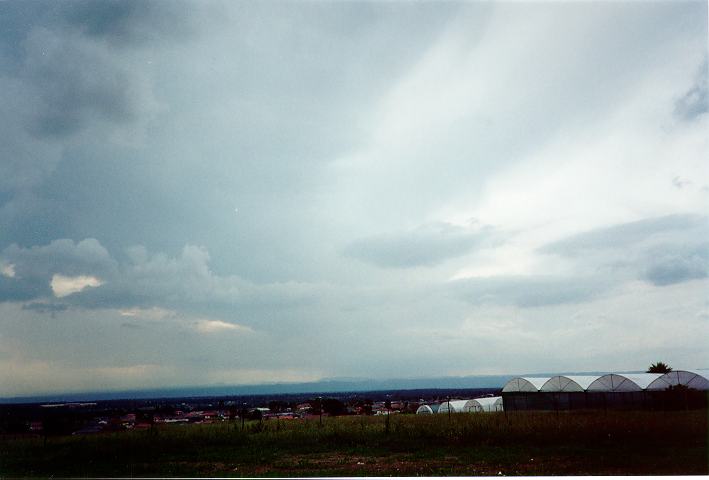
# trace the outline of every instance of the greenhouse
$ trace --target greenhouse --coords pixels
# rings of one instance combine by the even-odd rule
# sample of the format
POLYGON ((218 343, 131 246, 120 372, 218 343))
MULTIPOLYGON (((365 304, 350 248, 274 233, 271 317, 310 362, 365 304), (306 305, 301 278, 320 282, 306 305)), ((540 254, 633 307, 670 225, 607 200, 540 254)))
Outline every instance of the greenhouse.
POLYGON ((471 412, 472 410, 471 400, 449 400, 451 401, 442 402, 440 405, 437 413, 442 414, 450 413, 454 413, 471 412))
POLYGON ((612 373, 601 375, 559 375, 548 378, 536 377, 518 377, 509 381, 502 389, 504 410, 565 410, 588 409, 657 409, 668 410, 706 407, 709 388, 709 370, 677 370, 665 374, 643 373, 612 373))
POLYGON ((560 376, 551 377, 547 382, 546 381, 538 391, 547 392, 584 392, 592 382, 598 379, 598 376, 560 376))
POLYGON ((498 396, 494 397, 489 397, 477 398, 470 401, 470 411, 477 412, 492 412, 503 411, 503 406, 502 397, 498 396))
POLYGON ((517 377, 507 382, 501 392, 538 392, 543 385, 551 378, 549 377, 517 377))
POLYGON ((435 404, 431 405, 423 405, 419 406, 416 412, 416 414, 433 414, 437 412, 439 407, 439 405, 435 404))
POLYGON ((634 374, 608 374, 600 376, 588 386, 587 391, 590 392, 636 392, 645 390, 651 383, 661 377, 663 374, 647 373, 634 374))
POLYGON ((691 389, 705 391, 709 390, 709 370, 674 370, 668 373, 663 374, 649 385, 646 390, 664 390, 681 385, 691 389))

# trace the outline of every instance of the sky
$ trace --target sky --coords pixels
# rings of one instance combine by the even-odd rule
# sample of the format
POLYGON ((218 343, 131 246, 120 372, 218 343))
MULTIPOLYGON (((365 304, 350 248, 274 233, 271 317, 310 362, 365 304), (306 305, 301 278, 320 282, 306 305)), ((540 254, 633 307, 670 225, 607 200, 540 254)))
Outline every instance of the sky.
POLYGON ((640 371, 656 360, 684 369, 709 367, 709 216, 707 3, 703 1, 512 2, 268 1, 63 1, 0 1, 0 396, 178 386, 313 381, 325 378, 404 378, 568 371, 640 371))

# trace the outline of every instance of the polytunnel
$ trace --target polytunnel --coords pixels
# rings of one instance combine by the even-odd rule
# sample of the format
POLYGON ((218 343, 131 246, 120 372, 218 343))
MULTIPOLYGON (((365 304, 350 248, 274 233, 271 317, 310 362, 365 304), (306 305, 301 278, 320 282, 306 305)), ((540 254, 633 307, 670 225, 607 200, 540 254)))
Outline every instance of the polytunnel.
POLYGON ((646 373, 632 374, 619 373, 615 374, 608 374, 600 376, 587 387, 587 392, 637 392, 645 390, 651 383, 663 375, 662 374, 646 373))
POLYGON ((676 370, 663 374, 658 378, 648 385, 647 390, 655 391, 660 390, 666 390, 671 387, 675 387, 681 385, 689 388, 695 390, 705 391, 709 390, 709 370, 676 370))
POLYGON ((598 380, 599 376, 570 376, 559 375, 550 378, 539 390, 541 392, 584 392, 594 381, 598 380))
POLYGON ((477 398, 470 401, 470 411, 479 412, 490 412, 503 411, 503 404, 502 397, 499 396, 495 397, 489 397, 477 398))
POLYGON ((471 400, 453 400, 449 401, 443 402, 440 405, 437 413, 441 414, 448 413, 450 408, 450 413, 455 413, 468 412, 472 411, 471 400))
POLYGON ((622 409, 629 410, 645 409, 662 410, 707 408, 709 385, 709 369, 698 370, 678 370, 663 374, 639 373, 611 373, 600 375, 559 375, 548 378, 532 377, 518 377, 511 380, 502 388, 502 395, 505 411, 526 410, 622 409))
POLYGON ((529 410, 548 409, 545 399, 539 396, 539 390, 551 377, 517 377, 508 381, 504 386, 502 390, 502 395, 504 410, 529 410))
POLYGON ((508 381, 503 387, 502 392, 538 392, 541 387, 551 378, 549 377, 517 377, 508 381))
POLYGON ((437 412, 439 407, 439 405, 422 405, 417 409, 416 414, 433 414, 437 412))

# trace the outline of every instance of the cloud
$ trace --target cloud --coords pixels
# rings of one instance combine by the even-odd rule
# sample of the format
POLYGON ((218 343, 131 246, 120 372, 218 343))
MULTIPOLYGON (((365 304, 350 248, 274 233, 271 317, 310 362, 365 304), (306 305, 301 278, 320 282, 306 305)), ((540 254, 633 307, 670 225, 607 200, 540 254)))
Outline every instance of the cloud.
POLYGON ((88 37, 104 39, 114 45, 121 46, 134 46, 164 40, 179 41, 196 34, 196 26, 189 20, 201 12, 192 2, 182 1, 167 3, 147 4, 138 0, 107 0, 99 3, 88 0, 74 1, 59 12, 64 23, 79 30, 88 37))
POLYGON ((22 305, 22 309, 44 314, 48 313, 53 314, 66 311, 70 307, 67 305, 62 303, 48 302, 30 302, 22 305))
POLYGON ((245 326, 218 320, 203 319, 198 321, 195 328, 198 332, 207 334, 225 332, 236 332, 245 333, 254 332, 251 328, 245 326))
POLYGON ((675 116, 679 119, 686 122, 694 121, 699 117, 707 113, 709 106, 709 96, 707 92, 709 80, 707 77, 707 60, 705 56, 704 64, 699 67, 694 85, 675 101, 674 112, 675 116))
POLYGON ((156 106, 148 79, 131 71, 129 67, 118 62, 107 48, 73 32, 60 32, 38 29, 31 32, 26 41, 27 56, 24 77, 29 84, 34 86, 39 95, 34 117, 28 127, 31 133, 40 138, 61 138, 78 132, 93 123, 105 121, 117 125, 132 124, 148 115, 156 106))
POLYGON ((421 226, 411 231, 371 237, 358 240, 349 245, 344 251, 345 255, 385 268, 406 268, 422 266, 432 267, 446 261, 466 254, 486 240, 490 238, 490 228, 467 228, 440 222, 421 226))
MULTIPOLYGON (((113 308, 119 310, 121 316, 151 321, 159 321, 180 318, 180 311, 205 314, 220 313, 234 314, 234 308, 251 311, 267 308, 287 308, 316 302, 319 296, 332 291, 327 285, 292 282, 256 284, 234 275, 220 276, 211 271, 209 253, 202 247, 186 245, 178 256, 170 257, 163 253, 151 254, 142 246, 127 249, 125 262, 118 262, 96 239, 86 239, 77 243, 62 238, 47 245, 27 248, 12 245, 0 253, 0 260, 15 265, 16 277, 0 276, 0 301, 45 301, 53 297, 62 299, 63 304, 78 308, 97 309, 113 308)), ((201 331, 222 328, 228 328, 233 324, 205 323, 200 326, 201 331)))
POLYGON ((675 214, 659 217, 654 217, 598 229, 571 236, 544 246, 538 250, 543 253, 557 254, 574 260, 579 265, 595 265, 596 270, 605 269, 610 271, 609 282, 618 282, 632 277, 642 279, 659 286, 669 285, 706 277, 709 273, 709 217, 691 214, 675 214))
POLYGON ((697 279, 705 278, 709 276, 709 242, 705 242, 702 246, 680 249, 676 249, 668 251, 664 249, 660 251, 648 261, 649 265, 642 274, 642 278, 656 285, 661 286, 669 285, 697 279))
POLYGON ((83 276, 85 275, 70 277, 58 274, 54 274, 50 282, 50 285, 55 297, 60 298, 65 297, 74 293, 80 292, 86 288, 89 287, 95 288, 103 284, 103 281, 93 276, 83 276))
POLYGON ((451 287, 458 297, 472 304, 479 305, 512 305, 523 308, 539 307, 551 305, 581 303, 592 299, 612 287, 612 283, 603 278, 586 278, 579 276, 548 276, 540 275, 518 276, 507 276, 501 275, 496 277, 468 278, 451 282, 451 287))
MULTIPOLYGON (((0 8, 0 88, 2 99, 0 105, 0 192, 24 192, 36 188, 52 174, 68 149, 89 142, 98 135, 106 142, 115 145, 139 143, 148 124, 161 107, 155 96, 151 48, 168 41, 176 45, 196 32, 192 22, 212 7, 197 8, 190 2, 151 5, 130 0, 105 2, 75 1, 56 9, 50 2, 35 2, 31 5, 5 1, 0 8)), ((0 206, 5 203, 0 195, 0 206)))
POLYGON ((3 264, 1 268, 0 269, 0 274, 5 277, 10 278, 14 278, 16 274, 15 272, 14 265, 12 264, 3 264))
POLYGON ((96 239, 86 239, 77 243, 67 239, 53 241, 48 245, 23 248, 14 244, 7 247, 0 253, 0 262, 13 265, 14 276, 0 275, 0 301, 24 300, 51 297, 53 293, 50 285, 55 273, 66 277, 87 276, 95 276, 102 278, 110 275, 117 264, 96 239))
POLYGON ((602 227, 578 234, 547 244, 538 250, 543 253, 550 253, 568 256, 574 256, 594 251, 624 249, 643 243, 643 244, 691 239, 692 237, 700 239, 707 237, 703 233, 709 234, 709 217, 695 214, 672 214, 659 217, 653 217, 606 227, 602 227))
POLYGON ((134 377, 135 384, 254 380, 313 374, 398 376, 415 365, 435 376, 444 364, 499 371, 575 363, 580 367, 636 361, 631 340, 690 359, 707 359, 697 340, 699 301, 706 298, 706 184, 707 121, 705 112, 706 3, 468 3, 326 2, 297 3, 82 1, 70 2, 0 2, 0 348, 17 362, 0 366, 0 376, 40 386, 55 373, 71 372, 52 381, 72 386, 101 382, 100 372, 82 372, 86 364, 106 368, 107 382, 123 386, 120 367, 161 365, 134 377), (60 278, 70 279, 61 299, 51 287, 60 278), (663 333, 663 318, 671 318, 679 328, 663 333), (545 340, 567 344, 563 350, 544 349, 545 340), (419 332, 415 342, 403 332, 419 332))
POLYGON ((542 263, 527 275, 500 274, 492 276, 466 275, 449 283, 458 298, 477 305, 512 305, 522 308, 567 304, 584 303, 611 292, 625 283, 641 279, 657 286, 666 286, 708 277, 709 271, 709 217, 693 214, 673 214, 603 227, 568 236, 537 248, 536 252, 565 259, 565 268, 553 267, 553 259, 546 259, 548 274, 535 273, 544 268, 542 263))
POLYGON ((157 320, 157 321, 176 316, 176 312, 156 307, 150 308, 129 308, 120 310, 119 312, 122 317, 133 317, 142 319, 157 320))

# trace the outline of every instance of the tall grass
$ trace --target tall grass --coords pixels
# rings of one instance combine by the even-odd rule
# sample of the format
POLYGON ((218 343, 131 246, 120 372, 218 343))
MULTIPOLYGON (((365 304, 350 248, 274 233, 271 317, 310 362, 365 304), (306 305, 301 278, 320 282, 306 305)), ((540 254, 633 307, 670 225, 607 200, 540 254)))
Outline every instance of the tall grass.
POLYGON ((387 434, 384 417, 338 417, 325 419, 322 426, 317 421, 303 420, 248 422, 242 432, 240 423, 203 425, 169 425, 146 431, 50 438, 46 446, 42 439, 3 440, 0 444, 0 475, 10 473, 28 475, 44 473, 130 475, 132 465, 158 461, 164 464, 188 460, 204 462, 232 460, 243 462, 267 462, 284 452, 298 452, 303 453, 357 450, 361 452, 419 452, 434 448, 457 446, 544 447, 576 445, 634 445, 641 449, 653 449, 663 445, 683 446, 707 445, 707 411, 682 412, 528 412, 439 415, 394 415, 387 434))

